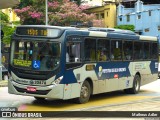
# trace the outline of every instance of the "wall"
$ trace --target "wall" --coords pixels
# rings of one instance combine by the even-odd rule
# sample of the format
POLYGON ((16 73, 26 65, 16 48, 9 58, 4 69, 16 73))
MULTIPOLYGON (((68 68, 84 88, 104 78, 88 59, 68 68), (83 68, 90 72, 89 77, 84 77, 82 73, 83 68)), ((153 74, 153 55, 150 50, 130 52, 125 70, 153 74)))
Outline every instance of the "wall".
POLYGON ((160 35, 160 4, 148 5, 143 5, 143 2, 139 1, 137 1, 134 8, 124 8, 124 6, 123 5, 119 5, 117 8, 117 25, 122 25, 131 24, 135 26, 135 31, 141 33, 142 35, 155 36, 160 35), (127 22, 127 17, 131 17, 130 18, 127 22))

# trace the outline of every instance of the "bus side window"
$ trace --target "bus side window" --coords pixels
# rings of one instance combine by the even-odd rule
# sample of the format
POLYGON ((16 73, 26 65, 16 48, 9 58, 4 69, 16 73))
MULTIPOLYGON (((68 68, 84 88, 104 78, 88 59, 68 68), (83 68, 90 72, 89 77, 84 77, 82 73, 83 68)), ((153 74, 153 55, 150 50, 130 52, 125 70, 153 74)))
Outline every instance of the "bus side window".
POLYGON ((111 41, 111 45, 112 49, 111 47, 111 53, 113 53, 114 59, 115 60, 122 60, 122 41, 114 40, 111 41))
POLYGON ((144 42, 134 42, 134 59, 137 60, 143 60, 144 57, 142 56, 144 56, 143 43, 144 42))
POLYGON ((85 50, 85 54, 84 52, 85 56, 85 61, 96 61, 96 39, 88 38, 87 39, 86 37, 84 46, 85 50))
POLYGON ((108 61, 109 59, 110 54, 109 56, 110 53, 110 40, 106 39, 98 39, 97 46, 98 47, 97 52, 97 60, 100 61, 108 61))
POLYGON ((157 43, 151 43, 151 58, 153 59, 157 59, 158 51, 157 43))
POLYGON ((81 60, 80 56, 81 58, 80 50, 81 52, 80 47, 80 43, 75 43, 77 42, 73 43, 75 42, 68 42, 67 45, 66 58, 66 62, 77 62, 81 61, 81 60))
POLYGON ((133 42, 131 41, 124 41, 123 44, 123 51, 122 56, 123 54, 123 60, 132 60, 133 58, 133 42))

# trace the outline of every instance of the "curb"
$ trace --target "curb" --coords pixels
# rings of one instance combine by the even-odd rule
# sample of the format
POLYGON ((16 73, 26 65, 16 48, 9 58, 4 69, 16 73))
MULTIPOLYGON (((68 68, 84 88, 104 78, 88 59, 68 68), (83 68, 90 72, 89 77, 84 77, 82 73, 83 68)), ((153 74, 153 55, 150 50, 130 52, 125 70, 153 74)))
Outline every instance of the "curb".
POLYGON ((0 83, 0 87, 7 87, 8 85, 8 81, 6 80, 1 80, 0 83))

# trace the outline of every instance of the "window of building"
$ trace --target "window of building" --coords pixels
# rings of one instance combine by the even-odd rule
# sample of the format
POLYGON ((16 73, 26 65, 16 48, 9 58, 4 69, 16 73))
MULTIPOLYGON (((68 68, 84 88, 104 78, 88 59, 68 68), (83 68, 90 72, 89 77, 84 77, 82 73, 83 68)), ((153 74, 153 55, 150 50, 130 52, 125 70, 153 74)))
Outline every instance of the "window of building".
POLYGON ((160 31, 160 26, 158 26, 158 31, 160 31))
POLYGON ((130 15, 125 16, 127 17, 127 22, 131 21, 130 20, 130 15))
POLYGON ((137 19, 141 19, 141 15, 137 15, 137 19))
POLYGON ((99 14, 96 14, 96 18, 99 19, 99 14))
POLYGON ((101 13, 101 18, 104 18, 104 13, 101 13))
POLYGON ((122 17, 120 17, 119 20, 122 21, 122 17))
POLYGON ((151 16, 151 10, 147 11, 149 12, 149 16, 151 16))
POLYGON ((148 32, 149 32, 149 28, 147 28, 143 31, 148 32))
POLYGON ((106 14, 107 18, 108 16, 108 11, 106 14))

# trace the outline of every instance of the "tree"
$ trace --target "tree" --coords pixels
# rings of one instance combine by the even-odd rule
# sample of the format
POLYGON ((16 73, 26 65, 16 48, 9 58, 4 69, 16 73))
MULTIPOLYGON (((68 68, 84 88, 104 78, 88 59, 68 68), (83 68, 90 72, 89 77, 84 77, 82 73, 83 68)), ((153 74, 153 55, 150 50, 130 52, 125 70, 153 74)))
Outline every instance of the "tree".
POLYGON ((2 40, 4 42, 2 43, 9 44, 11 39, 11 35, 14 33, 15 29, 15 28, 10 27, 12 26, 4 25, 2 29, 4 33, 4 36, 2 40))
POLYGON ((35 0, 20 0, 20 3, 17 8, 19 8, 20 9, 30 5, 34 5, 33 4, 35 0))
MULTIPOLYGON (((49 24, 52 25, 68 25, 72 22, 76 21, 83 22, 87 22, 92 20, 96 18, 94 14, 87 14, 83 12, 89 6, 78 6, 75 2, 71 2, 68 0, 48 0, 48 10, 49 24)), ((26 6, 20 9, 15 9, 15 11, 20 18, 21 20, 21 24, 44 24, 45 22, 45 0, 32 0, 33 5, 32 3, 30 6, 26 6)))
POLYGON ((6 43, 4 44, 9 44, 11 39, 12 38, 10 38, 14 31, 14 27, 13 29, 12 27, 8 25, 9 21, 9 19, 8 15, 7 15, 4 13, 0 11, 0 14, 1 18, 0 23, 2 27, 1 34, 2 34, 1 38, 2 36, 2 41, 3 43, 1 44, 6 43))
POLYGON ((1 10, 0 12, 1 20, 0 22, 3 23, 8 23, 9 22, 9 18, 8 15, 4 14, 1 10))

